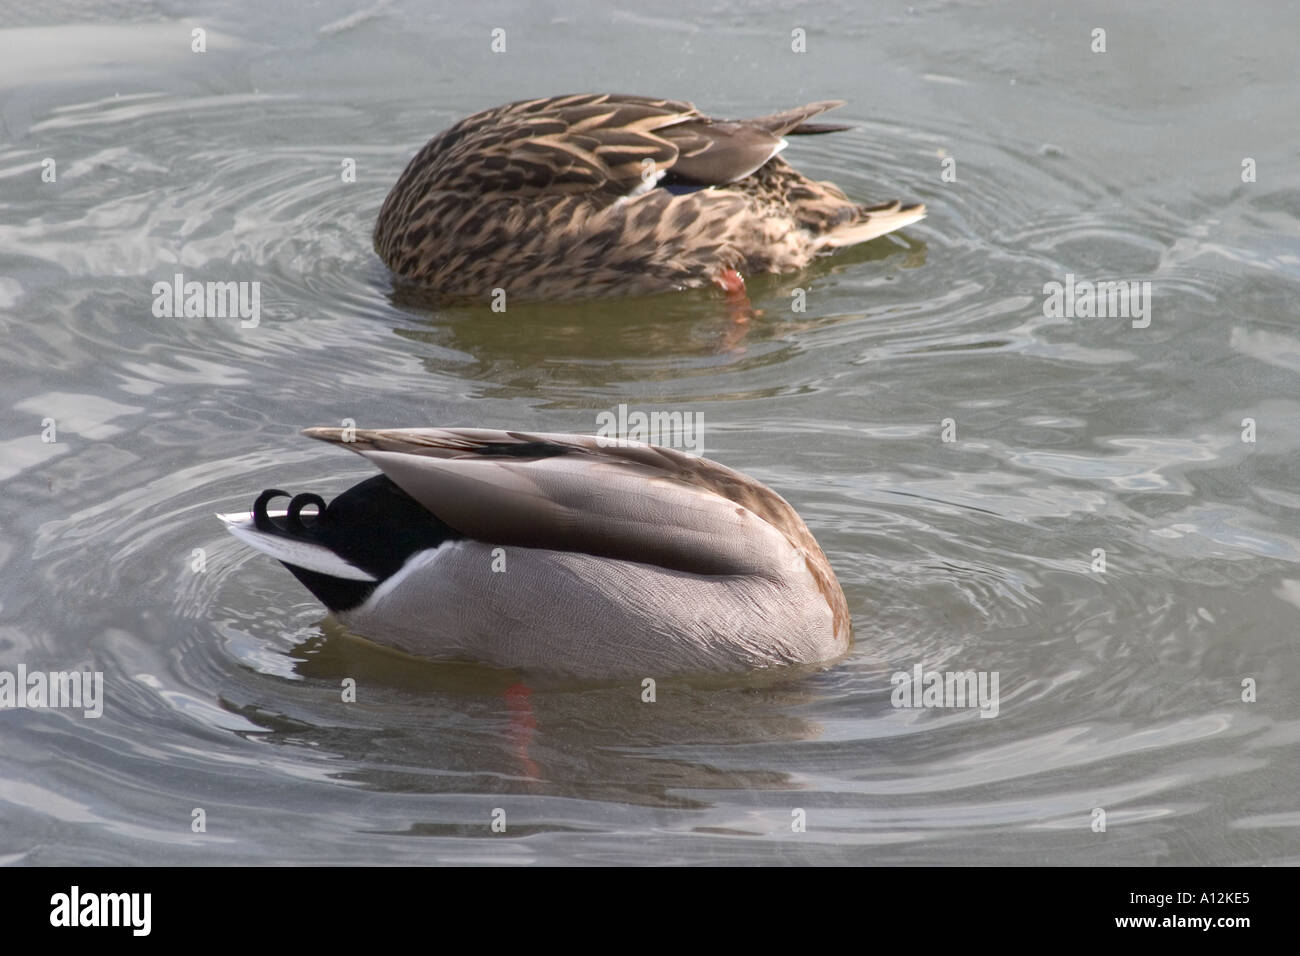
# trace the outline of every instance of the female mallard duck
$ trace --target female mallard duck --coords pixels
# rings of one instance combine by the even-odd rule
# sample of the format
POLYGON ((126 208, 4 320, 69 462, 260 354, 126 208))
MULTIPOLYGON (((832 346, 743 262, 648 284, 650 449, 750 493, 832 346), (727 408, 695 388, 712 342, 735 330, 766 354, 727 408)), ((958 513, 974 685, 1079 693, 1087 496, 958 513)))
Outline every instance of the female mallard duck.
POLYGON ((285 512, 268 512, 267 503, 287 492, 264 490, 248 514, 222 516, 235 536, 277 559, 352 630, 378 642, 424 657, 470 659, 498 666, 598 678, 737 672, 830 660, 845 653, 851 639, 847 603, 828 561, 804 523, 786 500, 755 480, 712 461, 655 446, 586 436, 469 429, 308 429, 303 433, 357 451, 383 472, 349 488, 327 505, 311 492, 293 496, 285 512))
POLYGON ((528 298, 567 298, 614 294, 645 294, 715 283, 732 292, 741 288, 744 274, 801 270, 819 253, 870 240, 924 218, 925 206, 894 201, 872 206, 855 205, 834 184, 807 179, 775 155, 787 145, 784 136, 833 132, 849 127, 807 122, 842 101, 822 101, 749 121, 709 119, 688 102, 609 94, 582 94, 517 102, 474 114, 434 137, 411 161, 383 203, 374 232, 375 250, 398 277, 450 296, 490 296, 496 289, 528 298))

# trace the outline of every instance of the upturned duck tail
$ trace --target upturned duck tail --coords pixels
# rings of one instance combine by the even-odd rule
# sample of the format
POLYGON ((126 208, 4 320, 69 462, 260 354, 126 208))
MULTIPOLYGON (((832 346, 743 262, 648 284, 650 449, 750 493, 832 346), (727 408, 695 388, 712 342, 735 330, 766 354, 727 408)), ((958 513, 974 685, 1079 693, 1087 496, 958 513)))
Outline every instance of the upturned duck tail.
POLYGON ((895 200, 874 206, 864 208, 861 217, 851 222, 836 227, 817 237, 816 244, 818 251, 848 246, 864 242, 892 232, 923 219, 926 215, 926 207, 922 204, 902 205, 900 201, 895 200))

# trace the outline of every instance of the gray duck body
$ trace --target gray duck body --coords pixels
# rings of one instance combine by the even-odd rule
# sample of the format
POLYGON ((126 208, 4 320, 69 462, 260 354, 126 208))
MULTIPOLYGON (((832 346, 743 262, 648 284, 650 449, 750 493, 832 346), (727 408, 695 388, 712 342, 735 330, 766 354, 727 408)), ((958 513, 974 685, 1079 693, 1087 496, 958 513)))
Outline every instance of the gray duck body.
POLYGON ((232 534, 281 561, 356 634, 412 654, 435 659, 467 659, 510 668, 600 679, 739 673, 830 661, 845 653, 851 640, 848 607, 831 566, 805 524, 785 499, 755 480, 710 460, 640 443, 615 444, 589 436, 468 429, 313 429, 305 433, 360 453, 383 472, 325 504, 313 495, 296 496, 283 517, 265 511, 272 490, 260 496, 252 514, 224 516, 232 534), (305 504, 319 505, 318 516, 303 514, 305 504))

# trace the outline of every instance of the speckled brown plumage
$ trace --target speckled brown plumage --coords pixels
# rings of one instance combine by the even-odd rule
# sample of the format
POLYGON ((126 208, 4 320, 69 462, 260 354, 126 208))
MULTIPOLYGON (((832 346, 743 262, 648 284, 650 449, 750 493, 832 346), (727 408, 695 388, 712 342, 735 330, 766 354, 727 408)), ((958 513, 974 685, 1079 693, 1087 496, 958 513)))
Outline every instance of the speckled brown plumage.
POLYGON ((411 161, 383 203, 374 232, 375 250, 399 278, 448 296, 489 297, 495 289, 524 298, 569 298, 618 294, 644 294, 705 285, 727 269, 746 274, 798 271, 820 252, 870 239, 924 217, 924 206, 891 202, 873 206, 856 205, 831 183, 808 180, 776 156, 786 136, 833 132, 846 127, 808 122, 840 102, 820 102, 753 120, 727 121, 706 118, 691 103, 611 94, 581 94, 511 103, 470 116, 433 138, 411 161))

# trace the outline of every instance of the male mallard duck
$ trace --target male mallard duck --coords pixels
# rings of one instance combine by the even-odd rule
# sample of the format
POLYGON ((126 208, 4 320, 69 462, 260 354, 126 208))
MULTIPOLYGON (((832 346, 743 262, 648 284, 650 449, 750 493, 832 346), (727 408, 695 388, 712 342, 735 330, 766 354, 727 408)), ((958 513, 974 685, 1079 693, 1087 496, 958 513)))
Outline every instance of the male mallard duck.
POLYGON ((285 512, 267 512, 268 501, 287 492, 264 490, 248 514, 222 516, 235 536, 277 559, 352 631, 420 657, 470 659, 503 667, 603 678, 734 672, 827 661, 845 653, 851 637, 847 603, 829 563, 803 521, 786 501, 757 481, 717 463, 656 446, 578 435, 439 428, 356 430, 307 428, 305 435, 342 445, 362 455, 383 472, 349 488, 329 504, 310 492, 292 497, 285 512))
POLYGON ((732 292, 742 287, 744 274, 791 272, 805 267, 818 253, 876 238, 925 217, 925 207, 893 201, 872 206, 857 205, 832 183, 809 180, 776 156, 787 144, 783 136, 834 132, 849 127, 807 121, 843 101, 823 101, 748 121, 714 120, 687 102, 608 94, 581 94, 516 102, 474 114, 434 137, 413 158, 385 200, 374 231, 375 250, 397 276, 450 296, 489 296, 496 289, 528 298, 568 298, 614 294, 647 294, 715 283, 732 292))

